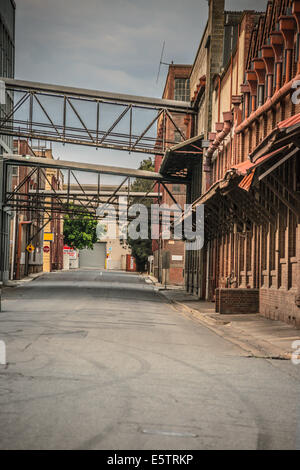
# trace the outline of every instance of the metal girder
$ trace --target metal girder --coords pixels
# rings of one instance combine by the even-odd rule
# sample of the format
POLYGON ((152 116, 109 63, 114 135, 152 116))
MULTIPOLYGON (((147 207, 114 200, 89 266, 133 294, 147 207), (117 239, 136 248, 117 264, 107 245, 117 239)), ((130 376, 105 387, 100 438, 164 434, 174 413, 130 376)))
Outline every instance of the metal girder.
POLYGON ((15 98, 13 110, 0 118, 0 134, 26 138, 82 145, 135 152, 163 155, 166 149, 176 143, 167 138, 167 127, 179 131, 183 140, 186 139, 173 118, 178 114, 186 114, 195 115, 195 111, 189 102, 145 97, 83 89, 4 78, 0 78, 5 83, 6 89, 11 91, 15 98), (164 124, 163 136, 157 137, 156 125, 162 117, 164 124), (141 119, 140 109, 145 111, 141 119), (111 123, 111 114, 115 115, 111 123))
POLYGON ((181 206, 180 206, 175 198, 168 188, 163 182, 162 184, 168 194, 171 198, 174 203, 181 209, 182 209, 181 206))
POLYGON ((4 77, 0 77, 0 81, 4 82, 7 89, 14 89, 34 91, 48 92, 52 94, 64 94, 67 96, 73 96, 98 99, 115 103, 132 104, 154 107, 157 109, 161 107, 165 107, 172 111, 188 113, 196 113, 190 102, 156 98, 125 94, 107 92, 103 91, 59 85, 13 79, 4 77))
POLYGON ((28 166, 28 172, 14 189, 10 189, 7 181, 3 188, 3 205, 12 211, 17 210, 31 212, 31 217, 35 213, 46 212, 66 214, 89 214, 99 219, 96 211, 100 204, 105 208, 112 204, 121 210, 124 203, 115 202, 116 197, 127 196, 127 208, 141 197, 156 198, 160 196, 160 191, 153 191, 153 187, 148 191, 136 191, 130 192, 130 176, 154 180, 154 185, 164 180, 163 176, 157 173, 141 170, 123 169, 101 165, 85 164, 44 158, 9 155, 2 158, 6 175, 8 165, 28 166), (100 188, 100 177, 97 185, 82 185, 72 170, 86 171, 90 172, 122 175, 126 177, 119 186, 110 188, 106 191, 100 188), (64 189, 56 189, 49 177, 47 169, 67 170, 67 184, 64 184, 64 189), (76 179, 77 185, 71 184, 70 173, 76 179), (31 177, 37 172, 38 177, 36 181, 31 181, 31 177), (121 189, 127 180, 128 187, 121 189), (94 191, 88 191, 89 186, 94 191), (47 184, 50 189, 45 189, 47 184))
MULTIPOLYGON (((52 197, 63 196, 67 197, 68 191, 66 190, 56 190, 55 192, 51 190, 45 190, 41 189, 43 190, 39 190, 39 196, 44 197, 52 197)), ((130 191, 130 196, 134 197, 153 198, 157 198, 160 194, 157 192, 133 191, 130 191)), ((85 196, 80 192, 76 190, 70 190, 69 192, 69 196, 74 196, 78 197, 80 196, 86 198, 86 196, 93 197, 97 197, 99 192, 95 191, 85 190, 85 196)), ((108 190, 100 190, 99 196, 111 196, 112 192, 108 190)), ((125 197, 129 196, 127 191, 118 191, 115 195, 118 196, 125 197)), ((37 191, 32 189, 27 193, 31 194, 35 194, 37 191)), ((12 192, 7 194, 14 194, 12 192)))
POLYGON ((32 168, 38 167, 49 168, 53 168, 63 170, 71 170, 96 173, 101 174, 108 174, 116 176, 129 176, 135 178, 149 179, 158 181, 171 182, 186 184, 187 181, 183 178, 166 177, 159 173, 143 170, 119 167, 110 166, 77 162, 60 160, 53 160, 45 158, 26 156, 10 155, 6 154, 3 158, 3 162, 14 166, 28 166, 32 168))
POLYGON ((117 197, 116 195, 117 193, 125 183, 128 179, 128 175, 113 192, 111 196, 109 197, 104 206, 103 211, 109 206, 110 202, 114 202, 115 198, 117 197))

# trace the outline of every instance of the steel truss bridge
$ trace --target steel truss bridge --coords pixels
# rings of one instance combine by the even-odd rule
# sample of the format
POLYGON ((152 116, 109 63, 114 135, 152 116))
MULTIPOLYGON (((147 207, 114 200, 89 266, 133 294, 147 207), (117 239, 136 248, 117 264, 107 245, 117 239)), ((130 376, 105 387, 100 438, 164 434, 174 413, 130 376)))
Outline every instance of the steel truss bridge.
POLYGON ((187 138, 176 123, 176 116, 184 114, 194 116, 196 112, 189 102, 144 97, 90 90, 4 78, 0 78, 0 82, 5 83, 5 89, 13 98, 14 104, 11 110, 6 113, 2 112, 0 119, 0 134, 8 135, 16 137, 82 145, 94 147, 152 154, 163 155, 166 149, 176 143, 167 137, 171 130, 175 130, 183 142, 187 138), (161 134, 157 135, 157 124, 161 125, 161 134))
MULTIPOLYGON (((10 95, 12 104, 10 109, 5 105, 0 107, 0 135, 36 140, 73 144, 92 147, 155 155, 164 155, 167 149, 176 143, 169 137, 177 134, 183 143, 187 138, 177 124, 179 116, 188 116, 193 120, 197 112, 188 102, 119 94, 4 78, 0 79, 0 96, 10 95)), ((89 214, 96 218, 102 218, 96 214, 99 203, 117 205, 117 197, 124 192, 125 183, 129 205, 136 202, 142 203, 145 198, 151 197, 160 202, 161 191, 163 186, 174 203, 178 205, 166 183, 190 184, 184 174, 175 176, 140 170, 58 160, 20 155, 0 155, 0 282, 7 279, 9 262, 9 246, 10 214, 15 211, 30 214, 30 219, 36 219, 39 232, 43 227, 43 221, 60 217, 64 214, 89 214), (62 171, 67 175, 67 181, 62 192, 54 188, 45 171, 51 167, 62 171), (75 172, 91 172, 96 174, 98 182, 95 191, 87 192, 77 179, 75 172), (101 174, 124 176, 122 183, 108 194, 101 189, 101 174), (154 181, 150 190, 144 193, 133 193, 130 188, 130 178, 142 178, 154 181), (10 168, 29 166, 28 171, 16 188, 11 188, 10 168), (72 190, 70 182, 72 176, 77 182, 77 191, 72 190), (32 191, 28 183, 33 176, 37 184, 32 191), (51 189, 45 191, 45 180, 51 189)), ((173 220, 178 216, 174 213, 173 220)))
POLYGON ((176 205, 176 200, 166 185, 171 182, 184 183, 184 178, 166 178, 159 173, 142 170, 66 161, 28 156, 12 155, 5 155, 2 159, 3 170, 2 206, 8 210, 26 211, 31 213, 31 219, 41 219, 41 213, 46 213, 52 220, 54 212, 56 217, 62 214, 91 215, 97 219, 105 218, 105 214, 97 215, 97 209, 100 204, 116 206, 117 214, 120 207, 117 198, 121 196, 127 198, 128 209, 132 204, 143 202, 147 197, 159 201, 161 197, 161 189, 164 187, 176 205), (67 175, 63 191, 55 188, 46 173, 45 169, 53 169, 64 171, 67 175), (26 175, 15 188, 9 188, 9 167, 25 167, 30 168, 26 175), (101 188, 101 177, 105 174, 125 177, 120 185, 109 191, 101 188), (97 182, 92 191, 88 190, 80 183, 77 172, 92 173, 97 174, 97 182), (148 192, 132 191, 130 181, 135 178, 139 178, 153 181, 148 192), (34 177, 36 181, 34 189, 29 189, 29 183, 34 177), (76 181, 76 190, 72 189, 71 178, 76 181), (47 182, 51 189, 47 190, 44 187, 47 182))

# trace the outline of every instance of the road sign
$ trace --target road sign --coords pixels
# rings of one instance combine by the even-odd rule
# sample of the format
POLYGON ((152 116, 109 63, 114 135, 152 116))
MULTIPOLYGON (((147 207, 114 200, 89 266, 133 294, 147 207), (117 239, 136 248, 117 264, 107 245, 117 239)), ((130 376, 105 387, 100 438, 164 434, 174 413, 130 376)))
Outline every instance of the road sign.
POLYGON ((55 234, 51 233, 45 232, 44 235, 44 241, 53 241, 54 235, 55 234))
POLYGON ((26 248, 26 250, 30 253, 32 253, 35 249, 35 247, 30 243, 26 248))
POLYGON ((75 259, 76 261, 77 257, 77 253, 76 250, 74 250, 70 249, 69 254, 69 258, 71 259, 75 259))
POLYGON ((45 254, 46 253, 49 253, 50 249, 50 247, 48 246, 44 246, 43 250, 45 254))

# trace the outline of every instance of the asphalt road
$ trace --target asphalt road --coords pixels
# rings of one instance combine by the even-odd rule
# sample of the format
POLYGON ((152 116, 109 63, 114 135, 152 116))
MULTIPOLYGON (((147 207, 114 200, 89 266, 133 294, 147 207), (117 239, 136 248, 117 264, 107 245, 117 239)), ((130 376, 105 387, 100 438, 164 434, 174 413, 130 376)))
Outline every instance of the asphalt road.
POLYGON ((280 449, 300 448, 300 367, 290 362, 252 358, 240 349, 170 305, 154 287, 135 274, 101 272, 96 270, 51 273, 21 287, 6 289, 0 321, 0 339, 6 341, 8 365, 0 367, 0 449, 280 449))

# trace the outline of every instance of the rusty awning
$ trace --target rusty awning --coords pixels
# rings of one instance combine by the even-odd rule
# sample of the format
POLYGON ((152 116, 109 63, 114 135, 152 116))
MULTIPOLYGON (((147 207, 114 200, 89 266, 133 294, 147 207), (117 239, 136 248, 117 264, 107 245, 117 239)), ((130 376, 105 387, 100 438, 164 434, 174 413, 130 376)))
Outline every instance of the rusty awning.
POLYGON ((299 113, 278 123, 276 127, 265 137, 249 156, 250 160, 253 162, 255 162, 261 157, 285 146, 292 144, 296 146, 300 146, 300 113, 299 113))
MULTIPOLYGON (((275 164, 270 166, 265 170, 269 173, 274 170, 273 166, 278 166, 291 157, 299 150, 293 146, 286 145, 263 156, 256 160, 256 162, 251 164, 246 173, 244 177, 240 182, 238 186, 245 191, 249 191, 254 181, 256 173, 256 170, 260 168, 264 164, 270 163, 275 164)), ((258 177, 259 180, 261 180, 261 173, 258 177)))
POLYGON ((160 169, 160 173, 164 175, 179 177, 189 178, 194 165, 202 161, 203 151, 203 136, 196 136, 181 142, 167 149, 164 156, 160 169))

